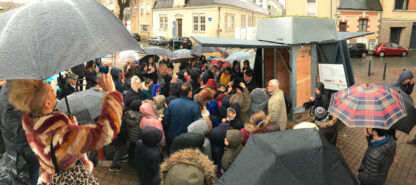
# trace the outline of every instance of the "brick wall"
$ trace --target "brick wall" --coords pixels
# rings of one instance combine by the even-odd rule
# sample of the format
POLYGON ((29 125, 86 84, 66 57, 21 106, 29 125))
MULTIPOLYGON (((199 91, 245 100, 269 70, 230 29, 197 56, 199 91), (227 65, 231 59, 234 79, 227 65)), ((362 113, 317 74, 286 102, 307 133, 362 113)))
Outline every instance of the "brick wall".
POLYGON ((400 41, 399 45, 406 47, 409 47, 410 43, 410 39, 412 30, 413 22, 409 22, 389 21, 383 21, 381 29, 380 42, 389 42, 390 40, 390 33, 391 27, 401 27, 403 28, 400 36, 400 41))

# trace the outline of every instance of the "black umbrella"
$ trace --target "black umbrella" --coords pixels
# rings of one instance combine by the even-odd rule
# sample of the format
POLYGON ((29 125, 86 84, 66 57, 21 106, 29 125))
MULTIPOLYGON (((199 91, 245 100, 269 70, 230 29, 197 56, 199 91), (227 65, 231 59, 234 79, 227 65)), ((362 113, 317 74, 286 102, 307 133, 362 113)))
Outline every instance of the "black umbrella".
MULTIPOLYGON (((92 88, 87 90, 73 93, 67 97, 72 115, 76 117, 79 125, 81 125, 89 123, 99 116, 100 116, 104 97, 105 93, 95 88, 92 88)), ((57 109, 64 113, 68 113, 67 104, 60 100, 56 106, 57 109)))
POLYGON ((189 60, 195 58, 195 56, 190 53, 180 53, 176 54, 174 58, 170 60, 173 62, 179 62, 185 60, 189 60))
POLYGON ((297 130, 290 130, 260 134, 253 134, 244 148, 226 172, 214 185, 239 185, 243 184, 258 185, 354 185, 358 184, 354 176, 337 148, 329 144, 327 140, 322 138, 315 129, 301 129, 297 130))
POLYGON ((0 14, 0 79, 34 79, 43 80, 60 72, 85 62, 104 55, 124 50, 138 50, 143 52, 142 49, 125 28, 121 21, 116 17, 106 8, 95 0, 45 0, 43 1, 36 1, 16 9, 0 14))
POLYGON ((156 55, 146 55, 139 59, 140 63, 144 63, 143 62, 147 63, 149 62, 149 58, 153 58, 153 62, 156 63, 157 63, 158 60, 159 62, 160 57, 156 55))
POLYGON ((403 132, 407 134, 411 133, 410 132, 416 124, 416 110, 412 97, 407 94, 400 89, 401 88, 390 86, 394 89, 402 96, 403 102, 406 110, 407 116, 401 119, 392 126, 391 129, 398 130, 403 132))
POLYGON ((157 47, 146 47, 145 46, 144 51, 147 55, 152 55, 169 56, 174 56, 174 54, 169 50, 163 48, 157 47))

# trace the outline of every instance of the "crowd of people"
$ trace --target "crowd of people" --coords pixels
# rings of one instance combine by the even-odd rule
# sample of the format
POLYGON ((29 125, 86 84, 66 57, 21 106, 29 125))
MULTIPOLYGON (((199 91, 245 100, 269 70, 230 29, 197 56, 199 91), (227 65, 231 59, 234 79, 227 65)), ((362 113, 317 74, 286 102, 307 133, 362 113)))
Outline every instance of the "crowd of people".
MULTIPOLYGON (((1 123, 0 127, 4 141, 6 151, 14 151, 23 156, 28 166, 31 184, 57 184, 65 182, 80 184, 99 184, 92 173, 94 165, 109 166, 109 171, 121 171, 120 162, 125 161, 136 168, 140 185, 161 184, 213 184, 219 176, 225 173, 243 148, 251 135, 286 130, 288 126, 288 115, 291 109, 290 100, 279 87, 279 81, 275 79, 269 81, 266 88, 260 88, 253 79, 254 74, 248 61, 244 61, 242 68, 239 61, 235 61, 231 64, 220 60, 214 61, 207 60, 202 56, 197 59, 182 63, 177 70, 167 56, 158 62, 151 56, 144 61, 137 61, 130 59, 122 69, 103 62, 99 59, 82 64, 67 71, 69 73, 58 78, 59 89, 55 94, 49 84, 38 80, 8 80, 0 92, 1 123), (84 88, 84 77, 86 82, 85 89, 100 88, 105 92, 101 115, 95 119, 94 124, 78 125, 75 117, 66 115, 55 109, 56 99, 61 99, 84 88), (103 147, 111 143, 114 148, 114 153, 110 160, 106 160, 103 147), (98 156, 97 164, 93 164, 86 155, 88 151, 90 159, 96 152, 98 156)), ((381 184, 385 182, 396 149, 395 138, 387 131, 379 129, 366 129, 369 147, 359 171, 358 179, 364 184, 381 184), (382 165, 383 169, 375 170, 375 163, 382 165), (381 162, 376 154, 385 158, 381 162)), ((310 102, 313 119, 320 132, 331 144, 336 145, 337 131, 335 122, 336 118, 327 112, 329 105, 328 95, 323 84, 318 82, 315 92, 315 96, 310 98, 310 102)), ((410 95, 413 89, 413 74, 406 73, 394 84, 410 95)))

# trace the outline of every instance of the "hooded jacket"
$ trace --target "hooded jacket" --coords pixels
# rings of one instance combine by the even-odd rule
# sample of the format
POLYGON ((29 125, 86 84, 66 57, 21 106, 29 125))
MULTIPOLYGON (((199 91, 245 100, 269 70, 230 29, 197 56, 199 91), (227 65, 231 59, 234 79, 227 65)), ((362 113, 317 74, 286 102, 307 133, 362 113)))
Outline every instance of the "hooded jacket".
POLYGON ((216 168, 212 161, 210 161, 206 155, 202 154, 199 150, 193 149, 186 149, 177 152, 173 154, 162 163, 160 168, 161 185, 201 185, 199 184, 207 185, 211 185, 215 183, 216 179, 216 168))
POLYGON ((165 105, 166 101, 165 100, 165 96, 161 95, 156 95, 158 96, 153 97, 152 106, 156 114, 156 117, 159 118, 161 114, 162 115, 165 111, 165 105))
POLYGON ((270 121, 274 124, 280 127, 280 130, 286 130, 287 122, 287 118, 286 105, 284 97, 283 91, 279 89, 276 89, 272 94, 271 98, 269 99, 268 106, 268 114, 270 117, 270 121))
POLYGON ((385 139, 380 141, 370 143, 362 161, 360 168, 358 170, 358 175, 357 177, 362 184, 375 185, 380 185, 384 184, 387 178, 389 170, 394 160, 395 153, 396 149, 396 142, 394 138, 388 135, 387 135, 385 139))
POLYGON ((236 115, 234 119, 229 121, 230 126, 234 129, 236 129, 241 130, 239 129, 243 128, 243 124, 240 118, 240 108, 238 104, 236 103, 233 104, 232 103, 228 109, 233 109, 235 111, 236 115))
POLYGON ((233 130, 228 130, 226 134, 226 137, 229 144, 226 147, 224 154, 222 158, 222 167, 226 169, 230 168, 229 167, 233 162, 243 148, 243 147, 242 143, 243 139, 242 135, 240 131, 235 129, 231 129, 233 130))
POLYGON ((251 97, 250 114, 251 115, 259 111, 262 111, 267 112, 267 107, 269 99, 267 96, 267 95, 262 89, 258 88, 257 88, 253 90, 250 95, 251 97))
MULTIPOLYGON (((141 120, 140 124, 140 128, 143 129, 148 126, 154 127, 162 131, 163 134, 163 128, 162 124, 158 119, 156 116, 156 114, 151 104, 149 103, 143 103, 140 108, 140 112, 143 114, 143 118, 141 120)), ((165 142, 164 133, 162 139, 159 144, 160 146, 164 146, 165 144, 165 142)))
POLYGON ((325 110, 328 110, 329 106, 329 100, 325 90, 324 84, 322 82, 318 82, 315 87, 319 89, 320 93, 319 95, 317 94, 315 95, 314 108, 318 107, 319 106, 325 108, 325 110))
POLYGON ((122 71, 117 67, 112 67, 110 72, 114 83, 117 91, 123 94, 123 93, 125 89, 125 88, 121 80, 120 75, 122 71))
MULTIPOLYGON (((229 123, 221 123, 220 125, 214 128, 213 129, 210 136, 211 145, 212 153, 212 158, 215 164, 218 168, 218 170, 221 169, 221 163, 224 152, 224 147, 225 147, 224 143, 224 139, 226 138, 227 129, 228 130, 232 129, 229 123)), ((219 174, 219 171, 216 173, 219 174)))
POLYGON ((152 97, 158 96, 157 95, 157 91, 159 91, 159 95, 162 95, 162 87, 158 84, 154 84, 156 85, 153 85, 152 91, 151 94, 152 92, 152 97))
POLYGON ((402 90, 407 94, 409 95, 413 92, 414 84, 403 84, 403 80, 408 79, 413 79, 414 76, 412 72, 408 70, 406 70, 402 72, 397 80, 392 83, 391 85, 395 87, 399 87, 402 90))
POLYGON ((240 118, 244 123, 249 121, 250 117, 249 111, 251 103, 251 99, 250 94, 247 88, 243 88, 243 93, 237 93, 232 96, 230 100, 231 105, 232 104, 236 103, 239 104, 239 105, 241 116, 240 118))
POLYGON ((139 110, 140 104, 139 106, 136 102, 131 103, 133 104, 137 104, 137 109, 132 110, 128 111, 125 112, 123 117, 124 119, 124 123, 126 123, 127 129, 128 139, 129 141, 134 143, 138 140, 140 139, 140 124, 142 117, 143 119, 143 115, 139 110))
POLYGON ((190 124, 187 128, 188 132, 193 133, 195 133, 203 135, 205 139, 204 142, 202 150, 203 153, 207 155, 210 159, 212 159, 211 146, 210 140, 208 139, 209 133, 210 132, 209 127, 206 121, 202 119, 200 119, 190 124))
POLYGON ((168 97, 166 98, 166 102, 169 106, 170 101, 174 99, 179 98, 179 94, 181 86, 181 83, 176 82, 172 82, 170 85, 169 90, 170 88, 170 93, 168 97))
POLYGON ((163 161, 162 154, 158 145, 163 137, 163 133, 158 129, 154 127, 146 127, 140 132, 142 138, 136 142, 135 149, 135 160, 137 172, 140 179, 143 185, 153 185, 156 180, 158 176, 159 168, 160 165, 163 161))
POLYGON ((193 68, 192 70, 191 68, 190 74, 191 78, 189 82, 191 84, 192 88, 193 95, 198 93, 200 90, 200 84, 198 82, 198 78, 201 73, 199 69, 195 68, 193 68))
POLYGON ((175 138, 170 147, 170 152, 171 154, 175 153, 175 152, 183 149, 190 148, 199 149, 201 152, 203 149, 204 142, 205 140, 205 136, 199 133, 188 132, 180 135, 175 138))
MULTIPOLYGON (((130 88, 127 92, 125 97, 124 100, 124 107, 126 111, 133 110, 134 105, 133 107, 131 104, 132 102, 136 100, 140 101, 140 103, 141 105, 141 101, 143 101, 145 99, 144 94, 140 91, 136 92, 132 89, 130 88)), ((138 109, 135 109, 135 111, 138 111, 138 109)), ((140 106, 139 104, 139 108, 140 106)))

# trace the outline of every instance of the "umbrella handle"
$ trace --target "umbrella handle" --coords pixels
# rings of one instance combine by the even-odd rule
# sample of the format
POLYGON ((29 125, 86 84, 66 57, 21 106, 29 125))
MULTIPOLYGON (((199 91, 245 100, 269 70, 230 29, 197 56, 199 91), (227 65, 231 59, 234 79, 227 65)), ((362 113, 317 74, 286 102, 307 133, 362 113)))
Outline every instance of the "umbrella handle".
MULTIPOLYGON (((68 113, 68 114, 70 117, 71 119, 72 117, 72 113, 71 115, 69 104, 67 98, 67 96, 64 97, 67 109, 68 113)), ((60 74, 59 72, 59 77, 62 78, 61 72, 60 74)))

